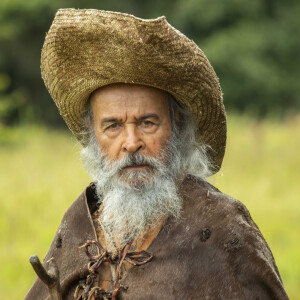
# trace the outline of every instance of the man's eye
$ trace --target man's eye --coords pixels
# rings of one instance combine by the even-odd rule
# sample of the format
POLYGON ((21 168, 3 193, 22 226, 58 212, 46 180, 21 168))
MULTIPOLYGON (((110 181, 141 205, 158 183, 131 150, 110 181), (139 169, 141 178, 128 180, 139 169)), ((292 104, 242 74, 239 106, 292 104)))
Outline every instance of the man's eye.
POLYGON ((150 121, 144 120, 142 123, 143 125, 148 127, 154 125, 154 123, 150 121))
POLYGON ((107 130, 112 129, 116 129, 121 126, 119 125, 121 124, 115 123, 114 123, 110 125, 105 129, 109 129, 107 130))

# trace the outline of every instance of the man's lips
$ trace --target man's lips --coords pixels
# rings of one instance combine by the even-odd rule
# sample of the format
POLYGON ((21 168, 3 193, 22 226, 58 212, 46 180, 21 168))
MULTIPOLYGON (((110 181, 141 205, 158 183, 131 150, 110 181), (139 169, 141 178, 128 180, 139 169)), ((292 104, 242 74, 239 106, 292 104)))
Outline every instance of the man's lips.
POLYGON ((123 169, 139 169, 147 167, 151 167, 148 165, 130 165, 132 166, 127 166, 123 169))

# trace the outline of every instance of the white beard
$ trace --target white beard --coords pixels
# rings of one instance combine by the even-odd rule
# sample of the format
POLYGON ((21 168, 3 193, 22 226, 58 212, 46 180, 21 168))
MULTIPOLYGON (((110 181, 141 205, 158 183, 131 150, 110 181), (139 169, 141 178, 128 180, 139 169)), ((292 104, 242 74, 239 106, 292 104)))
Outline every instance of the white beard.
POLYGON ((102 156, 98 147, 95 149, 82 154, 85 165, 91 175, 96 182, 97 195, 102 203, 103 209, 99 220, 105 235, 106 245, 108 251, 115 253, 132 240, 136 240, 141 238, 146 229, 153 227, 157 224, 164 218, 171 216, 179 217, 182 205, 181 197, 179 196, 176 182, 179 166, 179 160, 174 157, 174 149, 167 152, 164 159, 157 159, 137 153, 115 162, 108 161, 102 156), (139 170, 132 170, 123 168, 130 165, 147 165, 152 166, 139 170), (93 166, 90 165, 93 160, 93 166))

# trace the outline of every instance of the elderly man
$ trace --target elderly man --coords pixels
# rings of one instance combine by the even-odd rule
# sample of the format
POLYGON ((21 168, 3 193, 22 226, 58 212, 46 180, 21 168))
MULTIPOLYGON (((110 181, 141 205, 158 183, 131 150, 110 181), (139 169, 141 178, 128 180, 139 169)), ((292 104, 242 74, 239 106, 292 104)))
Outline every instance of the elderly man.
POLYGON ((82 144, 82 159, 87 170, 94 181, 69 208, 64 217, 44 261, 49 274, 41 272, 36 263, 32 261, 39 276, 25 299, 288 299, 271 252, 268 246, 244 205, 219 191, 204 180, 219 170, 224 155, 226 138, 226 119, 218 80, 211 66, 201 50, 190 40, 167 23, 166 19, 143 20, 130 15, 102 11, 65 9, 59 10, 46 38, 42 53, 42 75, 46 85, 68 126, 82 144))

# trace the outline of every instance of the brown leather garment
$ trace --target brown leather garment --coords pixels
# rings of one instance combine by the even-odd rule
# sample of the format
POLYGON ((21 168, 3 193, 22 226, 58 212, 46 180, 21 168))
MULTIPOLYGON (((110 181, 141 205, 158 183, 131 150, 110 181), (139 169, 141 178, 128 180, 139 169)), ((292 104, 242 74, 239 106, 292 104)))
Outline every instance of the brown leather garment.
MULTIPOLYGON (((120 292, 119 299, 229 299, 288 299, 272 254, 267 244, 259 230, 251 218, 249 212, 242 203, 220 192, 215 188, 204 181, 188 176, 181 185, 180 191, 183 198, 183 211, 180 220, 168 219, 159 233, 148 249, 154 256, 151 262, 141 266, 130 268, 123 284, 129 288, 120 292)), ((59 268, 63 295, 63 299, 73 299, 74 290, 80 279, 86 278, 88 259, 81 247, 89 239, 97 239, 90 212, 94 212, 96 199, 93 193, 93 186, 89 186, 70 207, 65 214, 44 261, 54 257, 59 268)), ((29 300, 47 299, 49 295, 46 287, 38 278, 24 299, 29 300)))

